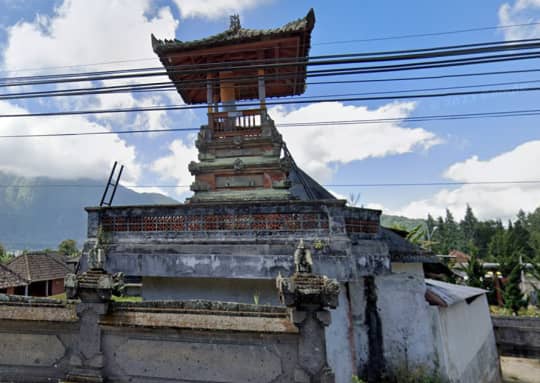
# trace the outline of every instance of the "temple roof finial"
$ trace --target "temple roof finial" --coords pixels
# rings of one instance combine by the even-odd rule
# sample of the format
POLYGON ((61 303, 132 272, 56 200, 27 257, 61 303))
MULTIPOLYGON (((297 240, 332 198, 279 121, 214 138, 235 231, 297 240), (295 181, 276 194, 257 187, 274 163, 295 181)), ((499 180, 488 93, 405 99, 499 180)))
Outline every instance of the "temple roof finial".
POLYGON ((229 30, 235 32, 236 32, 241 29, 240 19, 239 14, 235 14, 230 16, 230 23, 229 30))

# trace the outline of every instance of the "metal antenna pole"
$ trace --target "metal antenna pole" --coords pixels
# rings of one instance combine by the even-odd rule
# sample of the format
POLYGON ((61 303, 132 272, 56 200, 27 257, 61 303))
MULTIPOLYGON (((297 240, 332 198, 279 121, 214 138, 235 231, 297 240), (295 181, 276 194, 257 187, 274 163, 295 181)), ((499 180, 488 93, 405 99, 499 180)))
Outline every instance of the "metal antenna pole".
POLYGON ((113 188, 113 189, 108 205, 111 206, 112 204, 113 199, 115 195, 119 181, 121 177, 124 168, 123 164, 120 168, 118 175, 114 184, 112 184, 113 188))
POLYGON ((115 161, 112 168, 110 175, 108 179, 107 184, 103 193, 99 206, 102 207, 104 204, 105 199, 110 185, 111 185, 111 181, 115 171, 117 165, 117 161, 115 161))

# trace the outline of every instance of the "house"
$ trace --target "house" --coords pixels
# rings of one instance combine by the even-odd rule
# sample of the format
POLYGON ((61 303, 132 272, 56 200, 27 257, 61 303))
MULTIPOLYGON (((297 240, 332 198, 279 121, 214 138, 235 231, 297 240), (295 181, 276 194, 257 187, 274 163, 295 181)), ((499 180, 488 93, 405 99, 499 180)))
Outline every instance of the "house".
POLYGON ((28 282, 19 275, 4 265, 0 263, 0 293, 2 294, 23 295, 27 295, 28 282))
POLYGON ((71 272, 70 268, 66 265, 58 254, 50 252, 29 252, 21 255, 15 258, 5 266, 11 272, 19 277, 20 281, 26 281, 24 292, 21 286, 14 286, 14 294, 18 295, 22 295, 43 297, 60 294, 64 292, 64 279, 67 274, 71 272))

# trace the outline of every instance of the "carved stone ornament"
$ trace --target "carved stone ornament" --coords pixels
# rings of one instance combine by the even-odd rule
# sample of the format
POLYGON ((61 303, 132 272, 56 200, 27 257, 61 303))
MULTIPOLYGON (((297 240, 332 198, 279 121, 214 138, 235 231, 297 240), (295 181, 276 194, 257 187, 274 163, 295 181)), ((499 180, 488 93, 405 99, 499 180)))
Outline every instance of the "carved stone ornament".
MULTIPOLYGON (((336 308, 338 304, 338 299, 340 290, 339 283, 334 279, 330 279, 325 276, 312 274, 312 268, 313 262, 310 251, 301 240, 294 254, 296 271, 291 277, 285 278, 280 275, 276 278, 276 284, 279 291, 282 303, 288 307, 299 309, 308 307, 315 310, 321 310, 327 308, 336 308)), ((325 321, 322 317, 318 320, 325 321)))
POLYGON ((236 171, 240 171, 244 169, 245 167, 245 163, 239 158, 238 158, 234 161, 233 165, 233 169, 236 171))
POLYGON ((301 239, 299 244, 294 254, 295 271, 298 273, 312 273, 313 263, 311 251, 305 247, 303 239, 301 239))
POLYGON ((97 241, 93 248, 88 251, 88 255, 87 257, 88 263, 88 267, 91 269, 103 269, 105 260, 105 254, 104 249, 100 246, 98 242, 97 241))

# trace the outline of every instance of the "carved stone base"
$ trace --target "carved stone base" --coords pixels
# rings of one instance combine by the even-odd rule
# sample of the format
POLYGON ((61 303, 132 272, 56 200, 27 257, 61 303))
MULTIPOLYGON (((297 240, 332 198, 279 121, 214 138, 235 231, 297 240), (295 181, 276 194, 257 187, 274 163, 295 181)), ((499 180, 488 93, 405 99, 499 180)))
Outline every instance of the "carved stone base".
POLYGON ((59 383, 102 383, 105 381, 102 375, 100 370, 93 371, 88 369, 80 369, 82 370, 75 369, 67 375, 66 379, 59 383))

